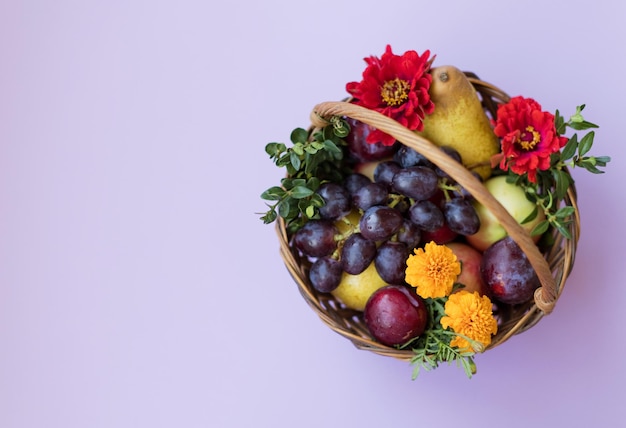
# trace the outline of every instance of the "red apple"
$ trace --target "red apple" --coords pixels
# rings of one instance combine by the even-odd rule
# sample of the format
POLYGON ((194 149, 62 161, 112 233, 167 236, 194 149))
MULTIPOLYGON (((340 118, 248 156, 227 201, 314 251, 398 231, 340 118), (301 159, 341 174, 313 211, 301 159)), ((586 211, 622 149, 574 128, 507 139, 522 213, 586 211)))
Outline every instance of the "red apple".
POLYGON ((451 242, 445 245, 453 251, 462 265, 462 269, 457 281, 465 286, 465 287, 461 289, 471 292, 477 291, 481 295, 489 295, 489 290, 483 279, 480 269, 482 260, 482 254, 470 245, 460 242, 451 242))

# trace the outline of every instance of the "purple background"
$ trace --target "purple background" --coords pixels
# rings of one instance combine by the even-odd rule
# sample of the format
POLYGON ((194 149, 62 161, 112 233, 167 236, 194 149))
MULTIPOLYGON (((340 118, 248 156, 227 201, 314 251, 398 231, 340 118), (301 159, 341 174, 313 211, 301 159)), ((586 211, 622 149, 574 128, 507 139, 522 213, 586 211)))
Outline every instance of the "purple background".
POLYGON ((390 426, 402 424, 445 427, 614 426, 622 418, 625 374, 623 254, 624 108, 626 65, 624 58, 626 3, 615 1, 368 1, 207 2, 203 1, 58 1, 0 2, 0 428, 51 427, 139 427, 390 426), (409 364, 360 351, 326 327, 304 303, 281 261, 273 226, 263 226, 257 213, 265 210, 259 194, 283 175, 266 157, 263 146, 270 141, 287 141, 292 128, 308 125, 308 114, 317 102, 344 98, 346 82, 360 79, 365 56, 382 54, 388 42, 396 52, 432 50, 437 65, 452 64, 475 73, 510 93, 534 97, 548 110, 570 115, 577 104, 587 103, 586 118, 600 124, 593 154, 614 157, 603 177, 575 170, 583 227, 575 268, 554 313, 531 330, 476 358, 479 372, 469 381, 459 368, 444 366, 411 382, 409 364))

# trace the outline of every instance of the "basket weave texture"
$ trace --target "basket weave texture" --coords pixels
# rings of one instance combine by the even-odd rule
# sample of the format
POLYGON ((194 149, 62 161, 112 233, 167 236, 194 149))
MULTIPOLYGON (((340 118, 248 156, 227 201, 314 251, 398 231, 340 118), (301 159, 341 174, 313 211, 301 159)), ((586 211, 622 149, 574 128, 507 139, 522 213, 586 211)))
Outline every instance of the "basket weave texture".
MULTIPOLYGON (((463 166, 449 157, 433 143, 404 127, 397 122, 379 113, 348 102, 326 102, 316 105, 311 114, 311 127, 316 128, 328 125, 327 119, 334 116, 347 117, 363 122, 393 136, 401 143, 418 151, 459 183, 479 202, 488 208, 527 256, 542 285, 535 291, 534 300, 527 303, 513 306, 502 305, 495 314, 498 321, 498 332, 486 349, 490 349, 503 343, 514 335, 524 332, 533 326, 544 316, 551 313, 564 288, 566 280, 573 267, 576 249, 580 233, 580 219, 574 183, 570 187, 563 202, 575 208, 574 219, 568 226, 572 239, 566 239, 557 231, 553 232, 553 242, 549 248, 539 248, 527 232, 486 189, 482 183, 463 166)), ((279 218, 276 224, 276 230, 279 240, 281 257, 304 299, 324 323, 334 331, 350 340, 357 348, 407 361, 413 356, 413 351, 386 346, 376 341, 369 332, 363 320, 362 313, 345 307, 330 294, 317 292, 309 283, 308 274, 311 264, 307 258, 300 256, 297 250, 289 245, 291 237, 287 233, 283 219, 279 218)), ((465 72, 478 94, 486 113, 495 119, 498 106, 509 101, 510 97, 500 89, 480 79, 473 73, 465 72)))

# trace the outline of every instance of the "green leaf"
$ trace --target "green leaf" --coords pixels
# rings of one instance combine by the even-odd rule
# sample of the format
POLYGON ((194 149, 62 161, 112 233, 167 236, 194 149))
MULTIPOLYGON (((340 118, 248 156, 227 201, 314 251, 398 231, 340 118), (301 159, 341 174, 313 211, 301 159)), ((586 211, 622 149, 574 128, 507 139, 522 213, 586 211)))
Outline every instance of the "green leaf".
POLYGON ((570 239, 572 238, 570 231, 565 226, 565 225, 559 223, 555 223, 554 225, 557 229, 565 238, 570 239))
POLYGON ((304 154, 304 145, 301 143, 296 143, 293 147, 292 149, 294 153, 295 153, 299 156, 305 155, 304 154))
POLYGON ((291 152, 290 155, 290 162, 294 170, 299 170, 301 165, 301 161, 299 156, 294 152, 291 152))
POLYGON ((531 236, 537 236, 542 234, 547 231, 550 225, 549 221, 547 220, 543 220, 534 227, 531 232, 531 236))
POLYGON ((307 205, 309 206, 306 206, 304 213, 308 218, 312 218, 315 216, 316 212, 315 207, 311 205, 307 205))
POLYGON ((533 220, 537 217, 539 210, 538 206, 535 206, 533 210, 527 217, 522 220, 521 224, 525 224, 533 220))
POLYGON ((571 122, 570 127, 575 130, 585 130, 595 128, 599 128, 599 126, 590 122, 584 121, 583 122, 577 123, 572 123, 571 122))
POLYGON ((609 156, 597 156, 599 157, 595 157, 596 161, 596 165, 601 166, 606 166, 607 163, 611 161, 611 157, 609 156))
POLYGON ((574 134, 568 141, 564 148, 563 149, 561 155, 561 160, 564 161, 571 159, 575 154, 578 147, 578 143, 577 134, 574 134))
POLYGON ((570 216, 575 213, 575 208, 571 206, 565 206, 561 208, 555 213, 556 217, 560 219, 564 219, 570 216))
POLYGON ((280 200, 285 194, 285 192, 281 187, 277 186, 273 186, 265 191, 261 194, 261 198, 265 200, 280 200))
POLYGON ((595 165, 593 162, 583 162, 582 166, 587 170, 592 173, 597 174, 601 174, 605 172, 600 170, 595 166, 595 165))
POLYGON ((320 179, 316 177, 310 177, 312 178, 308 179, 305 185, 309 188, 315 191, 316 190, 318 189, 321 183, 320 179))
POLYGON ((280 156, 276 161, 276 165, 280 167, 285 167, 291 164, 290 158, 292 153, 290 152, 286 152, 280 156))
POLYGON ((326 140, 323 142, 325 149, 331 153, 339 154, 343 154, 340 148, 331 140, 326 140))
POLYGON ((557 109, 555 113, 555 127, 558 134, 560 135, 564 134, 566 129, 566 125, 563 117, 560 113, 558 109, 557 109))
POLYGON ((314 192, 310 189, 304 186, 296 186, 291 190, 291 194, 292 198, 297 199, 302 199, 312 195, 314 192))
POLYGON ((553 174, 555 181, 555 195, 557 200, 562 200, 565 196, 571 184, 571 176, 563 170, 554 170, 553 174))
POLYGON ((591 148, 593 144, 595 133, 594 131, 591 131, 585 135, 580 142, 579 147, 578 153, 580 157, 584 156, 591 148))
POLYGON ((290 209, 290 205, 289 201, 285 200, 282 201, 282 202, 278 204, 278 213, 281 217, 286 219, 289 218, 290 209))
POLYGON ((272 142, 274 143, 268 143, 265 147, 265 149, 266 153, 272 157, 273 157, 279 152, 279 148, 278 148, 280 143, 272 142))
POLYGON ((324 199, 319 195, 319 194, 316 193, 312 194, 309 200, 309 203, 314 206, 320 208, 318 207, 322 207, 325 203, 324 199))
POLYGON ((291 180, 291 188, 298 186, 307 186, 307 180, 302 178, 296 178, 291 180))
POLYGON ((277 216, 277 214, 275 210, 274 209, 270 209, 266 214, 261 217, 261 220, 265 223, 263 224, 268 224, 273 222, 276 220, 277 216))
POLYGON ((301 128, 297 128, 292 131, 292 132, 290 136, 290 140, 295 144, 296 143, 305 143, 308 139, 308 133, 305 129, 301 128))

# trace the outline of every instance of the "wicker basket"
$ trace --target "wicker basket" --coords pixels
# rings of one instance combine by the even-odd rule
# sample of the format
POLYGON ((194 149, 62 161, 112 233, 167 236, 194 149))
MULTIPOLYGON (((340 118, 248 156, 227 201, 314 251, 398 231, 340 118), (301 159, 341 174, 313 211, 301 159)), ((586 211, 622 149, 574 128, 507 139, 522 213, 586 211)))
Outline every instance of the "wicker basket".
MULTIPOLYGON (((311 113, 312 127, 321 127, 329 124, 325 119, 334 116, 350 117, 379 129, 393 136, 401 143, 418 151, 439 167, 470 192, 476 200, 489 209, 524 252, 538 275, 541 285, 535 292, 534 301, 524 304, 499 308, 495 315, 498 320, 498 332, 487 349, 500 345, 514 335, 525 331, 534 326, 544 315, 551 313, 564 288, 565 282, 573 266, 580 230, 580 218, 576 203, 576 191, 574 185, 570 186, 565 199, 566 203, 576 208, 574 218, 569 227, 572 239, 565 239, 558 231, 553 233, 554 243, 541 251, 530 236, 470 172, 445 154, 434 144, 402 126, 395 121, 379 113, 348 102, 326 102, 316 106, 311 113)), ((399 349, 383 345, 371 336, 364 322, 362 313, 347 308, 331 295, 317 292, 310 284, 308 278, 311 263, 288 244, 290 239, 286 230, 284 221, 281 217, 275 224, 280 243, 280 252, 286 266, 304 299, 326 325, 339 334, 350 340, 357 348, 407 361, 413 357, 413 351, 409 349, 399 349)), ((479 79, 474 73, 465 72, 477 91, 487 114, 494 119, 499 105, 507 102, 511 98, 500 89, 479 79)))

